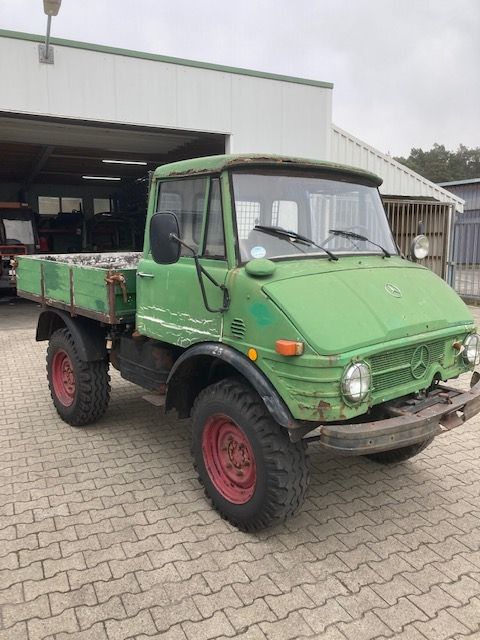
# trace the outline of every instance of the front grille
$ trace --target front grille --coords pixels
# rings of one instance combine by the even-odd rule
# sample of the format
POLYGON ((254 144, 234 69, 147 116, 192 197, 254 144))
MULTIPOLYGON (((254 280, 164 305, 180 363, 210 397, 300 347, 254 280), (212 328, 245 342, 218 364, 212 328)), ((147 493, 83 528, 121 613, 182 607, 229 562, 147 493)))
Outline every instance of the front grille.
MULTIPOLYGON (((419 382, 421 389, 421 384, 426 378, 413 376, 411 364, 414 353, 420 345, 414 345, 375 355, 369 359, 371 367, 373 384, 373 394, 381 392, 398 386, 415 382, 419 382)), ((446 342, 444 338, 440 340, 423 343, 428 349, 429 355, 428 367, 426 368, 425 377, 431 371, 431 365, 436 362, 442 365, 446 342)))

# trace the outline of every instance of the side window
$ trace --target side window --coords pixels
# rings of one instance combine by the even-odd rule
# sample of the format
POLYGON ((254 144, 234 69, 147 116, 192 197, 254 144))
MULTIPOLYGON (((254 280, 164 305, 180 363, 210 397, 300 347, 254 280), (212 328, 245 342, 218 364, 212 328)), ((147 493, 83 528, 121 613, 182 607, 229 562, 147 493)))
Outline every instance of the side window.
MULTIPOLYGON (((170 211, 176 214, 179 222, 181 238, 194 249, 198 251, 200 236, 204 211, 204 206, 205 194, 207 182, 207 178, 199 178, 191 179, 184 179, 168 181, 161 183, 157 206, 157 211, 170 211)), ((191 252, 183 246, 180 255, 191 256, 191 252)))
POLYGON ((213 258, 225 258, 225 243, 221 200, 220 183, 219 178, 213 178, 211 184, 209 202, 209 208, 207 221, 206 238, 204 255, 213 258))

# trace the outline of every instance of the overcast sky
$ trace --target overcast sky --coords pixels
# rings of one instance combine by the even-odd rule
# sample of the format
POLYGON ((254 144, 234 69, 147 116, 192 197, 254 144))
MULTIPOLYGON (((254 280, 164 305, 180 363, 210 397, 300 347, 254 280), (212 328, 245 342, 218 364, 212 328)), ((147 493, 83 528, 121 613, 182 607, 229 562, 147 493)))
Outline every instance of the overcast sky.
MULTIPOLYGON (((407 156, 411 147, 430 148, 435 141, 455 150, 460 142, 469 146, 480 146, 480 0, 174 0, 63 0, 60 12, 53 22, 52 35, 77 40, 333 82, 333 119, 336 124, 385 152, 407 156)), ((0 28, 36 33, 45 33, 46 21, 41 0, 0 0, 0 28)))

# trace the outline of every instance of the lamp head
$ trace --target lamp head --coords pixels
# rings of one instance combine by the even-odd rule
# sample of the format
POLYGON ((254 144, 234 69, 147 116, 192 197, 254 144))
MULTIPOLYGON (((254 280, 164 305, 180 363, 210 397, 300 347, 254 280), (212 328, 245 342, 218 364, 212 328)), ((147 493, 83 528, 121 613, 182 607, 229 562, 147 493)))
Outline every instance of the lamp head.
POLYGON ((57 16, 60 9, 61 3, 62 0, 43 0, 44 9, 44 13, 48 16, 52 17, 57 16))

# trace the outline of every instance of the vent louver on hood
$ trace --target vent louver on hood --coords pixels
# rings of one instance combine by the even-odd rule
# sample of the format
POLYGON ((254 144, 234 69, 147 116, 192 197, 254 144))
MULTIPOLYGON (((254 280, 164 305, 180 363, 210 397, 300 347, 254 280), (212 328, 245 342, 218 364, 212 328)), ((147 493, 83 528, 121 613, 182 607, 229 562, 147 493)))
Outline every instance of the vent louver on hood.
POLYGON ((234 318, 231 323, 231 334, 237 338, 243 338, 245 337, 246 329, 245 324, 243 320, 239 318, 234 318))

